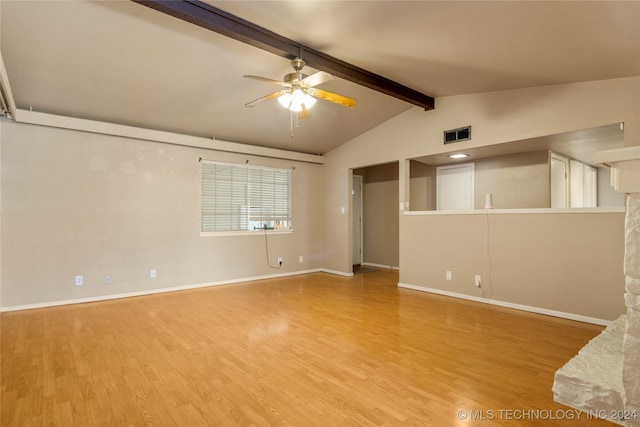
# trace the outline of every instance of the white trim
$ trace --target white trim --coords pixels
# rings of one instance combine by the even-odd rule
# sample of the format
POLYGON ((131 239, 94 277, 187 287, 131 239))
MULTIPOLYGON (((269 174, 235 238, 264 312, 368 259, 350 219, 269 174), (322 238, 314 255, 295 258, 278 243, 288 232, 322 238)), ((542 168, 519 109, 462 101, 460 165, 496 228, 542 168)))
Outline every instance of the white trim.
POLYGON ((184 146, 251 155, 320 164, 324 164, 326 160, 323 156, 238 143, 174 133, 90 120, 17 109, 15 115, 15 122, 60 128, 109 135, 125 137, 184 146))
POLYGON ((626 161, 640 160, 640 146, 629 146, 623 148, 613 149, 601 151, 594 153, 593 158, 594 162, 598 164, 602 164, 609 165, 610 163, 614 163, 626 161))
POLYGON ((512 209, 481 209, 470 211, 404 211, 404 216, 417 216, 440 215, 478 215, 521 214, 597 214, 620 213, 626 213, 626 207, 598 207, 596 208, 534 208, 512 209))
POLYGON ((322 268, 317 270, 318 272, 322 272, 330 274, 337 275, 345 277, 350 277, 354 276, 353 272, 343 272, 335 270, 322 268))
POLYGON ((398 287, 424 292, 436 294, 483 303, 513 309, 551 316, 604 326, 608 326, 613 322, 606 320, 570 313, 519 304, 479 297, 453 292, 437 289, 407 284, 399 282, 398 287))
POLYGON ((554 152, 550 150, 549 155, 549 168, 550 196, 550 204, 553 209, 553 196, 554 184, 555 182, 553 178, 553 167, 552 160, 556 160, 558 162, 564 163, 565 167, 564 180, 563 182, 565 195, 564 206, 570 207, 570 160, 569 158, 554 152))
MULTIPOLYGON (((199 237, 214 237, 237 236, 264 236, 264 232, 263 228, 258 230, 242 231, 230 231, 208 232, 199 232, 199 237)), ((282 231, 274 230, 267 230, 267 234, 270 235, 289 234, 293 234, 295 230, 291 229, 292 230, 280 230, 282 231)))
POLYGON ((52 301, 30 304, 12 306, 0 307, 0 312, 8 312, 51 307, 76 304, 105 301, 117 299, 142 296, 208 287, 226 285, 284 277, 294 276, 307 274, 321 272, 343 276, 352 277, 354 273, 345 273, 333 270, 319 268, 293 272, 272 274, 220 281, 189 285, 140 291, 118 294, 114 294, 67 300, 52 301))
POLYGON ((318 269, 306 270, 293 272, 272 274, 220 281, 180 286, 132 292, 120 294, 114 294, 68 300, 53 301, 47 302, 14 306, 0 307, 0 312, 6 312, 65 305, 104 301, 116 299, 149 295, 186 290, 216 286, 233 284, 268 279, 306 274, 321 271, 318 269))
POLYGON ((360 265, 365 266, 379 268, 395 270, 399 270, 399 267, 397 266, 392 266, 379 264, 373 263, 364 262, 360 265))

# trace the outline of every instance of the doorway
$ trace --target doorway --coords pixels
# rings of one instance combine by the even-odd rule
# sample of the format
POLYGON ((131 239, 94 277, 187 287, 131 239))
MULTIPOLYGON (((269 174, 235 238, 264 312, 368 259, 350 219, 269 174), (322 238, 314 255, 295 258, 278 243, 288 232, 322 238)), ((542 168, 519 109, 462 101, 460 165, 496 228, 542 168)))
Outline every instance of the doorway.
POLYGON ((362 265, 363 228, 362 215, 362 201, 363 177, 359 175, 353 175, 352 186, 353 219, 352 230, 353 242, 352 263, 354 267, 362 265))
POLYGON ((569 207, 569 182, 568 178, 569 164, 569 159, 551 152, 550 159, 550 172, 551 194, 551 199, 550 208, 565 208, 569 207))
POLYGON ((352 264, 356 265, 359 260, 362 267, 373 268, 398 269, 399 263, 399 162, 364 167, 353 170, 352 196, 354 197, 352 208, 353 218, 352 230, 353 258, 352 264), (359 195, 361 200, 355 200, 359 195))

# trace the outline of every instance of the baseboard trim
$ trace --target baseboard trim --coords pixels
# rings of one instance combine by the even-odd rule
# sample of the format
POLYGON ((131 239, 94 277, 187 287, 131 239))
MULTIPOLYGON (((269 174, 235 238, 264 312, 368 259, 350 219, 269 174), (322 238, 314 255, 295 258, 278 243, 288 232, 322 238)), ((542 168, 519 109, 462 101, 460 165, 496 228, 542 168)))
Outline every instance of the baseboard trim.
POLYGON ((364 266, 376 268, 389 269, 399 271, 399 267, 397 266, 392 266, 379 264, 373 263, 364 262, 360 265, 364 266))
POLYGON ((321 268, 322 269, 318 269, 317 271, 335 275, 337 275, 345 277, 351 277, 354 275, 353 272, 343 272, 329 269, 321 268))
MULTIPOLYGON (((67 305, 105 301, 124 298, 134 297, 186 290, 225 285, 285 277, 300 275, 318 272, 332 272, 322 269, 312 269, 299 271, 258 276, 204 283, 140 291, 117 294, 113 294, 66 300, 52 301, 30 304, 0 307, 0 312, 7 312, 43 308, 67 305)), ((339 274, 343 275, 343 273, 336 272, 335 274, 339 274)))
POLYGON ((570 313, 547 309, 531 306, 484 298, 469 295, 437 289, 413 285, 399 282, 397 287, 446 296, 483 303, 502 307, 524 311, 572 320, 604 326, 608 326, 613 322, 607 320, 570 313))

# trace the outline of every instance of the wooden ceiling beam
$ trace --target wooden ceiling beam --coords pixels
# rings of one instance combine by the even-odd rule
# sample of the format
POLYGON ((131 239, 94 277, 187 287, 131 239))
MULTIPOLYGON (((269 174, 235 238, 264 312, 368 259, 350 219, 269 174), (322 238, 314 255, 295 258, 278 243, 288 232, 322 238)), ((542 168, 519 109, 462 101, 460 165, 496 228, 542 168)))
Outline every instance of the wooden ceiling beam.
POLYGON ((350 64, 278 34, 198 0, 131 0, 137 3, 226 36, 277 55, 291 60, 297 57, 302 57, 308 66, 327 72, 341 78, 429 110, 434 109, 434 98, 379 75, 350 64))

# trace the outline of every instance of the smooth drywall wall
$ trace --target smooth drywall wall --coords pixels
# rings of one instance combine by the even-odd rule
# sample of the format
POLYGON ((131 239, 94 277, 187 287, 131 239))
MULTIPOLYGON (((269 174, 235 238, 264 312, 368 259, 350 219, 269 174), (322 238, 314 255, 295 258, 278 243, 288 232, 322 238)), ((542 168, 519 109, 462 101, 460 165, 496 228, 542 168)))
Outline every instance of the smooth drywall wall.
POLYGON ((105 135, 9 122, 2 124, 1 158, 2 248, 2 302, 4 307, 20 306, 109 296, 304 271, 322 267, 322 222, 315 216, 322 208, 322 167, 314 164, 221 152, 105 135), (267 264, 264 235, 200 237, 199 232, 200 158, 213 160, 292 168, 292 209, 294 233, 268 235, 272 266, 280 256, 285 260, 282 269, 271 269, 267 264), (74 279, 78 275, 84 276, 84 286, 74 286, 74 279), (150 269, 157 270, 157 278, 150 279, 150 269), (104 284, 104 277, 108 275, 112 283, 104 284))
POLYGON ((621 263, 624 253, 624 213, 491 213, 405 215, 401 232, 401 254, 402 266, 400 283, 444 291, 605 320, 613 320, 625 312, 624 298, 624 280, 621 263), (481 289, 475 286, 474 275, 482 275, 481 289), (446 271, 452 271, 452 280, 446 280, 446 271))
MULTIPOLYGON (((640 77, 627 78, 464 95, 436 98, 434 110, 428 111, 418 108, 413 108, 327 153, 324 174, 324 267, 332 270, 346 272, 351 271, 351 215, 341 213, 341 207, 348 206, 351 187, 349 169, 400 160, 400 203, 405 203, 406 185, 402 167, 405 160, 445 152, 451 149, 442 143, 443 130, 473 125, 473 139, 456 144, 456 150, 497 144, 589 128, 625 121, 625 145, 640 144, 640 77)), ((400 263, 402 268, 403 261, 401 240, 400 263)), ((402 237, 403 221, 401 217, 400 225, 402 237)))
MULTIPOLYGON (((2 257, 2 252, 1 237, 0 239, 0 307, 2 307, 2 261, 1 263, 2 257)), ((0 151, 0 237, 2 234, 2 204, 1 199, 2 201, 1 192, 1 149, 0 151)), ((0 148, 2 144, 2 130, 3 122, 8 119, 1 117, 0 120, 0 148)), ((1 21, 1 17, 2 5, 0 1, 0 23, 1 21)), ((0 47, 1 45, 1 38, 2 31, 0 31, 0 47)), ((0 60, 2 57, 0 53, 0 60)))
MULTIPOLYGON (((2 169, 2 151, 0 148, 0 307, 2 307, 2 244, 1 240, 2 232, 2 211, 3 213, 2 205, 2 169)), ((3 123, 8 120, 3 117, 0 120, 0 147, 2 146, 2 142, 3 138, 2 135, 3 127, 3 123)))
POLYGON ((510 209, 529 208, 550 208, 550 184, 548 160, 548 152, 521 153, 477 160, 475 164, 474 173, 475 209, 483 209, 485 202, 485 193, 492 193, 493 207, 510 209))
POLYGON ((599 167, 597 170, 597 186, 598 196, 597 205, 600 207, 604 207, 625 206, 625 195, 615 191, 611 184, 611 169, 608 167, 599 167))
POLYGON ((410 203, 410 210, 417 211, 436 210, 436 167, 410 159, 409 197, 410 203))

